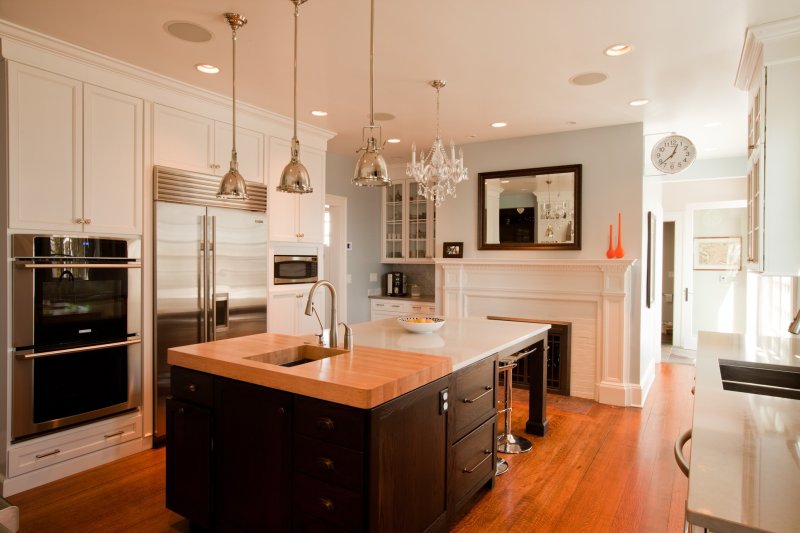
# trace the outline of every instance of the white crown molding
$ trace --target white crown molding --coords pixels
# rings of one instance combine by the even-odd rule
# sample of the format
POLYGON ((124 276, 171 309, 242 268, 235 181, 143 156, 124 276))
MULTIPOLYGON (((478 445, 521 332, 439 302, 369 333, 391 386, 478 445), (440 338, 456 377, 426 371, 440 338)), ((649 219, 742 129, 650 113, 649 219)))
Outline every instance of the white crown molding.
MULTIPOLYGON (((21 62, 30 62, 29 52, 36 54, 43 53, 56 56, 64 60, 76 62, 87 67, 101 69, 154 87, 184 94, 218 105, 230 106, 230 97, 191 85, 96 52, 72 44, 0 19, 0 54, 3 58, 21 62)), ((246 103, 237 101, 237 109, 292 129, 292 118, 246 103)), ((326 141, 336 136, 335 132, 299 121, 298 126, 304 133, 318 137, 326 141)))
POLYGON ((798 58, 796 43, 800 42, 800 16, 749 27, 746 31, 745 38, 735 81, 735 87, 747 91, 756 75, 755 69, 763 56, 765 65, 798 58), (795 43, 785 47, 786 42, 793 42, 795 43), (766 48, 772 53, 768 54, 766 48))

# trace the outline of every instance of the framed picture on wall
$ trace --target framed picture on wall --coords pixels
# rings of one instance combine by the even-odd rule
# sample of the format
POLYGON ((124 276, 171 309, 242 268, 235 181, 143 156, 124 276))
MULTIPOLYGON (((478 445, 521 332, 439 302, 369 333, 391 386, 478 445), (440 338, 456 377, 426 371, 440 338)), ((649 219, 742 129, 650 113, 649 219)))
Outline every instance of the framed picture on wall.
POLYGON ((647 252, 646 279, 647 279, 646 292, 646 305, 649 309, 655 301, 656 287, 656 270, 655 266, 656 250, 656 227, 657 221, 654 213, 651 210, 648 214, 648 229, 647 252))
POLYGON ((733 271, 740 271, 742 267, 741 254, 741 236, 734 236, 732 237, 700 237, 694 239, 694 255, 693 266, 694 270, 710 270, 733 271))
POLYGON ((463 258, 463 242, 443 242, 443 258, 463 258))

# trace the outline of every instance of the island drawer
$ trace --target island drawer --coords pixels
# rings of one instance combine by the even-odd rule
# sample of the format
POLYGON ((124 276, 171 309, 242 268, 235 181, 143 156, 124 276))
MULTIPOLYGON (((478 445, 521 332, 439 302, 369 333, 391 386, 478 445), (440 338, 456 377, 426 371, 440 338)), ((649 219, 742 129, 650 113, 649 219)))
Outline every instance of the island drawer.
POLYGON ((464 438, 452 447, 449 460, 448 498, 452 506, 457 506, 460 501, 471 493, 478 486, 493 478, 496 465, 494 456, 496 417, 493 417, 464 438))
POLYGON ((199 405, 211 407, 213 402, 213 375, 172 365, 171 370, 171 395, 175 398, 199 405))
POLYGON ((362 496, 346 489, 296 473, 293 486, 293 500, 295 510, 304 513, 320 518, 329 523, 355 533, 364 529, 362 496))
POLYGON ((360 451, 364 450, 365 420, 365 412, 358 409, 329 402, 302 396, 297 396, 295 402, 295 411, 294 422, 295 432, 326 442, 360 451))
POLYGON ((452 431, 449 442, 454 443, 471 431, 488 417, 496 413, 497 408, 496 393, 497 378, 496 374, 497 356, 490 356, 456 372, 454 376, 451 398, 451 413, 452 431))
POLYGON ((294 470, 323 481, 358 492, 362 491, 364 483, 364 455, 360 452, 300 435, 296 435, 294 445, 294 470))

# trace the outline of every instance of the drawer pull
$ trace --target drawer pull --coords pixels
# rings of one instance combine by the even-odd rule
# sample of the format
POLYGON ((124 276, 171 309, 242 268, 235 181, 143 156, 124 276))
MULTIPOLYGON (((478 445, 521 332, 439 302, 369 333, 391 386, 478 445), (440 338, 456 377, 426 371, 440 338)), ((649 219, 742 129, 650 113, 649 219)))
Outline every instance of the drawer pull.
POLYGON ((469 469, 465 467, 463 470, 464 473, 472 473, 476 470, 491 457, 492 451, 487 449, 485 450, 484 451, 485 457, 476 465, 473 468, 469 469))
POLYGON ((317 457, 316 462, 319 467, 324 470, 333 471, 334 469, 334 462, 330 458, 324 457, 317 457))
POLYGON ((520 358, 531 354, 536 352, 537 351, 537 347, 533 347, 533 348, 525 352, 521 352, 515 355, 516 358, 520 358))
POLYGON ((333 420, 327 417, 321 417, 317 419, 317 428, 321 430, 329 431, 333 431, 335 427, 333 420))
POLYGON ((109 434, 103 436, 107 439, 123 435, 124 434, 124 430, 120 430, 116 432, 109 434))
POLYGON ((197 388, 195 384, 189 384, 187 388, 189 391, 190 392, 196 392, 197 388))
POLYGON ((334 510, 334 504, 330 499, 326 498, 319 498, 319 502, 323 508, 324 509, 329 512, 333 512, 334 510))
POLYGON ((281 406, 282 407, 278 407, 277 412, 280 415, 284 415, 286 412, 286 408, 281 406))
POLYGON ((463 403, 474 403, 484 396, 490 393, 493 389, 492 387, 487 385, 486 387, 485 385, 485 392, 484 392, 476 397, 471 399, 465 398, 463 399, 463 403))
POLYGON ((40 459, 54 455, 60 453, 60 449, 56 449, 54 450, 43 454, 39 454, 35 455, 35 459, 40 459))

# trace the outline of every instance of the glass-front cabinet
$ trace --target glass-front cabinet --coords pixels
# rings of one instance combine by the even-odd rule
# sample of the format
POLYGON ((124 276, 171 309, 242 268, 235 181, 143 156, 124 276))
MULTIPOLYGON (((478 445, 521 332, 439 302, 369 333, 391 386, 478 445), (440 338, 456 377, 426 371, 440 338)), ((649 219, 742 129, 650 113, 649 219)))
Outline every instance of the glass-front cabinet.
POLYGON ((433 203, 418 194, 416 182, 412 179, 393 179, 392 184, 383 190, 383 204, 382 215, 383 239, 382 262, 389 263, 416 262, 432 262, 434 254, 434 241, 435 211, 433 203))

